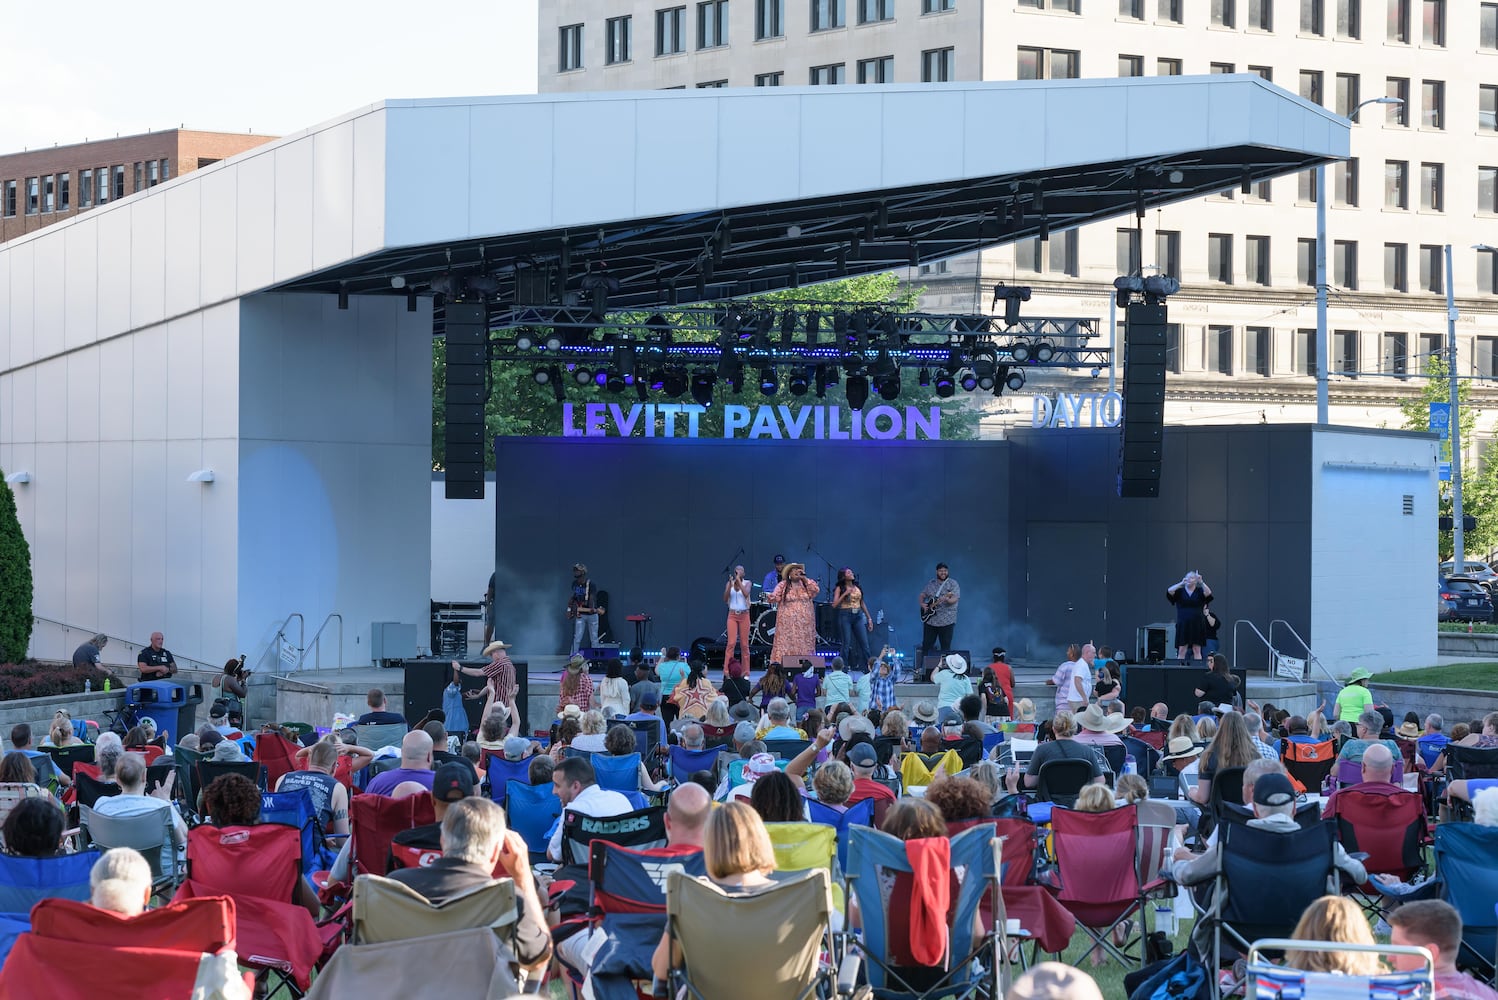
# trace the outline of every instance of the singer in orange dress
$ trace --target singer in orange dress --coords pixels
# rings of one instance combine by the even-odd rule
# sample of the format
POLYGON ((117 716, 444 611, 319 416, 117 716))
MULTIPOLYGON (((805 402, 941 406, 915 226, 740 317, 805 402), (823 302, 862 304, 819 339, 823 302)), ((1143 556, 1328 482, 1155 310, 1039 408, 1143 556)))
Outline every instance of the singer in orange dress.
POLYGON ((775 631, 770 660, 791 667, 798 665, 800 659, 814 656, 816 652, 816 639, 814 599, 819 592, 819 584, 806 576, 804 565, 799 563, 787 563, 784 568, 781 581, 767 597, 768 602, 777 607, 775 631))

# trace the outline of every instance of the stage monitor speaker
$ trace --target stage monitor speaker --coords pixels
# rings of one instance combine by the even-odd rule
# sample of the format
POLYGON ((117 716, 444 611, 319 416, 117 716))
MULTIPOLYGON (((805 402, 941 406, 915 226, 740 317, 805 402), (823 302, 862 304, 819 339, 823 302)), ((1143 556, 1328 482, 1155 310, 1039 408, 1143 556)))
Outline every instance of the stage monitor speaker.
POLYGON ((1141 627, 1137 631, 1135 661, 1146 664, 1159 663, 1174 655, 1175 651, 1174 640, 1175 622, 1160 622, 1141 627))
POLYGON ((959 655, 969 664, 968 676, 976 681, 973 668, 973 659, 969 650, 961 649, 955 649, 939 652, 925 652, 921 662, 921 672, 917 679, 918 684, 928 682, 935 670, 939 668, 946 657, 953 654, 959 655))
POLYGON ((485 422, 484 417, 488 370, 487 309, 482 303, 450 303, 446 304, 445 425, 444 447, 445 495, 447 499, 484 499, 485 422))
POLYGON ((1120 497, 1158 497, 1163 440, 1165 385, 1167 365, 1167 310, 1163 304, 1132 303, 1127 308, 1125 342, 1122 415, 1117 490, 1120 497))
MULTIPOLYGON (((404 714, 409 724, 413 724, 432 709, 441 709, 443 692, 452 676, 451 661, 446 659, 415 659, 395 661, 404 670, 404 714)), ((459 723, 447 722, 448 731, 455 734, 461 729, 471 733, 477 731, 484 702, 480 697, 463 701, 468 717, 459 723)), ((517 685, 516 702, 525 720, 528 702, 528 667, 525 661, 515 661, 514 665, 517 685)), ((460 685, 463 691, 482 691, 488 682, 486 677, 460 674, 460 685)), ((483 667, 489 660, 468 660, 460 658, 459 662, 468 667, 483 667)), ((524 726, 521 732, 531 732, 530 727, 524 726)))

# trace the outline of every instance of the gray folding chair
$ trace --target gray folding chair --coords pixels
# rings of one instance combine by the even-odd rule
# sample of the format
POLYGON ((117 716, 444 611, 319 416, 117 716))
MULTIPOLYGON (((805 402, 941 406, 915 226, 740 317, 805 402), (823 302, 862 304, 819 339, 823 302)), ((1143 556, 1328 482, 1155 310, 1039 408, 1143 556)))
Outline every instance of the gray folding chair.
POLYGON ((103 815, 86 806, 80 806, 80 824, 95 847, 101 851, 117 847, 127 847, 138 851, 150 864, 153 880, 153 890, 158 891, 175 886, 181 879, 181 852, 174 840, 171 810, 159 810, 132 816, 115 816, 103 815))

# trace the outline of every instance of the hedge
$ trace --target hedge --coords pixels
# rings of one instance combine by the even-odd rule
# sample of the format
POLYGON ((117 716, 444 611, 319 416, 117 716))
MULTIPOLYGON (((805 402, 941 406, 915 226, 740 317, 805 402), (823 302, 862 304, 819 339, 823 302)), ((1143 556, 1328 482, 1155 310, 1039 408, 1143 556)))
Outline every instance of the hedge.
POLYGON ((0 701, 5 701, 80 693, 84 692, 85 682, 91 680, 93 691, 102 691, 105 679, 110 677, 114 690, 124 686, 120 678, 94 666, 46 665, 31 659, 18 663, 0 663, 0 701))

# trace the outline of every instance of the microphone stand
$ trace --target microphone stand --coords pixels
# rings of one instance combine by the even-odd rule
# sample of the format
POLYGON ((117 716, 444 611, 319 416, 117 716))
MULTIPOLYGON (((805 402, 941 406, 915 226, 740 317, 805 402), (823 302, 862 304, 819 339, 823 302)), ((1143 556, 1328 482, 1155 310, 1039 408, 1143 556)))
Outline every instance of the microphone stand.
POLYGON ((809 543, 806 549, 824 562, 825 570, 821 576, 822 590, 830 602, 833 584, 832 577, 835 572, 832 562, 825 557, 815 546, 809 543))
POLYGON ((722 572, 725 575, 731 575, 736 559, 745 552, 741 544, 730 557, 722 572))

